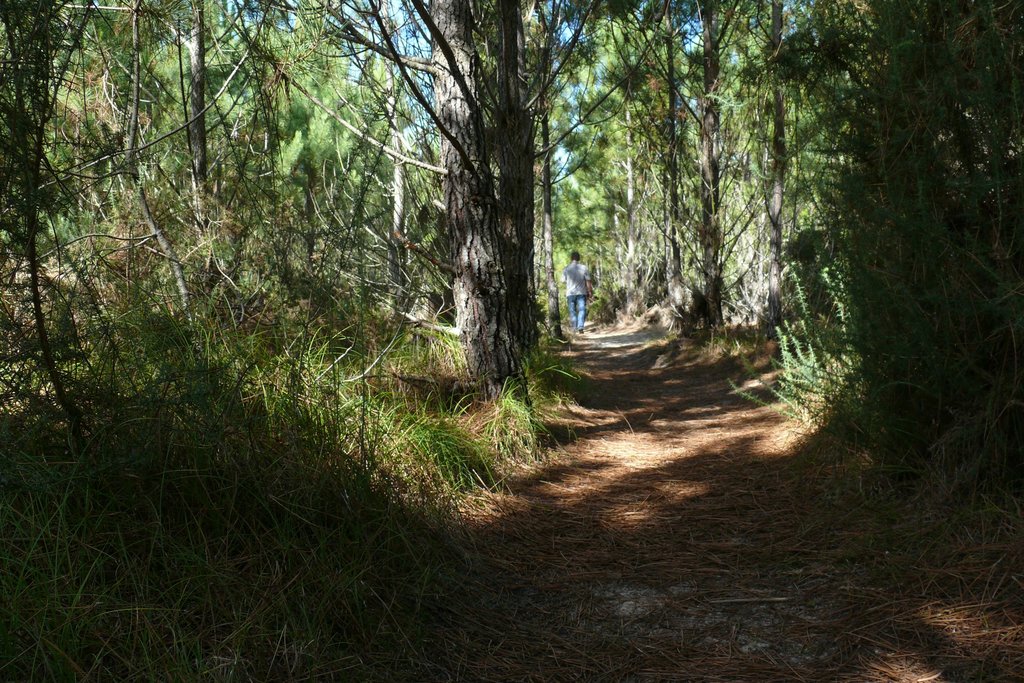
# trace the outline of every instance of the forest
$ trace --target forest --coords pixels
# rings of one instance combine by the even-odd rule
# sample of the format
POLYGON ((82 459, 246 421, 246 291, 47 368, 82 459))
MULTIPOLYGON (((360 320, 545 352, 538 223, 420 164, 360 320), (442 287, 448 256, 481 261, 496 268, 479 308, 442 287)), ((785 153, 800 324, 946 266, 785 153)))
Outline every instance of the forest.
POLYGON ((1024 2, 1005 0, 0 0, 0 680, 703 681, 1007 681, 1024 680, 1024 2), (593 285, 583 332, 572 330, 562 273, 578 251, 593 285))

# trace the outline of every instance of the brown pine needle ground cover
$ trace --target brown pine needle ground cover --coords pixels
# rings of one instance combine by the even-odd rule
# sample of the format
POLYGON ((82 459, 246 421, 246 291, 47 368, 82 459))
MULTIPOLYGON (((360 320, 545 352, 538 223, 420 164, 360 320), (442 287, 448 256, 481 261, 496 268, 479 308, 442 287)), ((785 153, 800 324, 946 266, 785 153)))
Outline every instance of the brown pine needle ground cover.
POLYGON ((592 379, 580 406, 568 407, 553 428, 565 451, 545 464, 510 481, 506 490, 472 499, 466 513, 468 553, 461 583, 440 609, 436 626, 437 681, 1020 681, 1024 679, 1024 528, 1021 517, 996 510, 956 513, 937 504, 893 503, 898 497, 860 490, 799 454, 796 426, 771 408, 757 406, 734 391, 750 377, 735 358, 712 357, 684 345, 672 354, 654 331, 607 330, 579 338, 570 352, 592 379))

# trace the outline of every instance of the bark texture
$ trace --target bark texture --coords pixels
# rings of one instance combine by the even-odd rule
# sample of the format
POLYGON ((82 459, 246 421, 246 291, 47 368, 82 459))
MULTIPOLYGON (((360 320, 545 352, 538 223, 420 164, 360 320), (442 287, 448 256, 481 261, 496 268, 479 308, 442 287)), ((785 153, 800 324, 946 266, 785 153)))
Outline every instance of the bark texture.
MULTIPOLYGON (((496 398, 507 381, 521 379, 524 348, 516 334, 519 324, 516 312, 510 305, 509 277, 522 271, 510 271, 505 234, 516 230, 501 223, 509 208, 498 204, 486 141, 484 117, 479 98, 480 70, 473 43, 471 5, 468 0, 435 0, 431 6, 431 18, 436 27, 434 61, 437 71, 434 83, 438 120, 445 129, 441 139, 441 162, 446 171, 443 185, 453 268, 453 293, 458 327, 470 374, 477 381, 484 398, 496 398)), ((529 291, 528 283, 513 289, 529 291)), ((501 164, 512 163, 504 158, 501 164)))
MULTIPOLYGON (((780 85, 776 84, 774 91, 774 97, 772 155, 772 188, 769 209, 769 218, 771 222, 769 284, 767 314, 767 333, 770 338, 778 338, 778 328, 782 321, 782 207, 786 160, 785 127, 785 113, 783 93, 780 85)), ((782 38, 782 0, 772 0, 772 47, 776 57, 781 48, 782 38)))
POLYGON ((700 100, 701 127, 700 132, 700 158, 702 219, 699 226, 699 235, 702 253, 703 285, 703 295, 706 302, 706 316, 709 326, 716 327, 723 323, 722 302, 722 232, 720 218, 720 112, 718 98, 720 71, 717 0, 709 0, 703 4, 703 90, 700 100))
POLYGON ((537 318, 535 309, 534 270, 534 118, 527 105, 525 62, 525 40, 522 13, 518 0, 498 0, 501 41, 501 56, 498 75, 499 91, 496 144, 500 175, 499 195, 498 200, 509 298, 507 303, 514 335, 524 349, 531 349, 537 341, 537 318))

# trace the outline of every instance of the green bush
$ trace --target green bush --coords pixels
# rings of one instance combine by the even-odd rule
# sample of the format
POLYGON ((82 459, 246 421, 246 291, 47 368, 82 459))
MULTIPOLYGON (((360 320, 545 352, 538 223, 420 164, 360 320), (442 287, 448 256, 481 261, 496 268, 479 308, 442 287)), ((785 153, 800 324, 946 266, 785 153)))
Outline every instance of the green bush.
POLYGON ((1024 98, 1024 55, 1016 48, 1024 38, 1024 30, 1012 6, 989 1, 962 5, 932 0, 916 3, 870 0, 856 18, 838 6, 817 11, 818 67, 833 74, 818 83, 839 84, 825 93, 826 125, 832 134, 833 172, 824 177, 825 228, 835 246, 832 275, 846 316, 830 359, 807 357, 815 342, 807 333, 818 321, 806 318, 796 329, 786 362, 794 378, 811 366, 821 373, 807 377, 834 406, 829 423, 853 433, 890 465, 910 470, 938 467, 965 481, 1019 479, 1024 475, 1024 378, 1020 345, 1024 328, 1024 301, 1019 284, 1024 280, 1024 98), (836 363, 844 369, 838 378, 829 367, 836 363))

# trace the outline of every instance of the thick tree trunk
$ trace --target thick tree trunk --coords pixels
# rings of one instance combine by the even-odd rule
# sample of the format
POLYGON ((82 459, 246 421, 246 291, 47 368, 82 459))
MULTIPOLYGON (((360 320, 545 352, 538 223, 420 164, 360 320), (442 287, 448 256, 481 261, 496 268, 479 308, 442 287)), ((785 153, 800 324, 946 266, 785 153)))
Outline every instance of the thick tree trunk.
MULTIPOLYGON (((494 182, 486 149, 483 113, 479 103, 478 70, 472 40, 471 4, 469 0, 433 0, 430 14, 439 34, 433 57, 438 71, 434 83, 436 113, 445 133, 441 138, 440 156, 446 172, 443 184, 454 274, 453 291, 457 322, 469 372, 485 398, 497 398, 507 381, 522 379, 523 347, 517 335, 516 315, 509 305, 510 290, 507 284, 509 259, 505 255, 494 182)), ((527 284, 516 287, 517 291, 530 289, 527 284)))
POLYGON ((707 0, 703 6, 703 90, 701 98, 700 159, 702 218, 700 228, 704 280, 703 293, 707 305, 706 315, 709 326, 716 327, 723 323, 721 258, 722 240, 720 217, 720 113, 718 99, 720 64, 717 7, 717 0, 707 0))
POLYGON ((501 55, 499 65, 499 108, 496 127, 501 132, 496 139, 500 181, 498 201, 509 296, 508 304, 513 333, 524 351, 531 349, 537 340, 534 281, 534 136, 533 117, 526 104, 525 41, 522 13, 518 0, 500 0, 498 4, 501 26, 501 55))
MULTIPOLYGON (((767 333, 770 338, 777 338, 778 328, 782 321, 782 208, 786 160, 784 99, 781 86, 777 83, 774 90, 774 110, 772 156, 772 166, 773 182, 769 210, 769 218, 771 222, 769 283, 767 321, 767 333)), ((781 48, 782 36, 782 0, 772 0, 772 45, 776 57, 781 48)))
POLYGON ((547 316, 546 321, 548 334, 557 339, 563 339, 560 317, 560 299, 554 262, 553 245, 552 179, 551 174, 551 158, 548 111, 545 111, 542 121, 542 149, 547 150, 544 157, 542 177, 543 213, 543 242, 547 295, 547 316))

